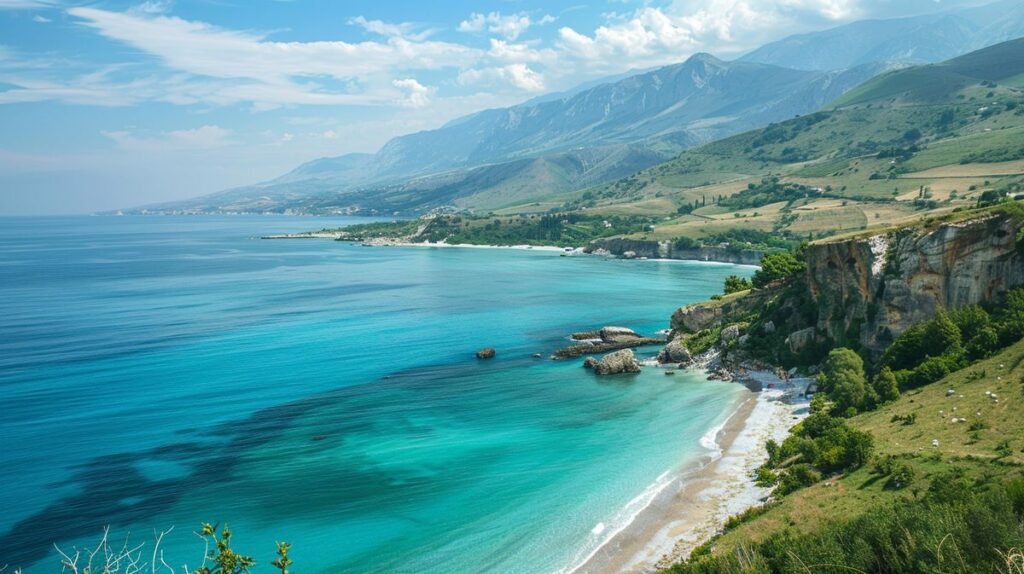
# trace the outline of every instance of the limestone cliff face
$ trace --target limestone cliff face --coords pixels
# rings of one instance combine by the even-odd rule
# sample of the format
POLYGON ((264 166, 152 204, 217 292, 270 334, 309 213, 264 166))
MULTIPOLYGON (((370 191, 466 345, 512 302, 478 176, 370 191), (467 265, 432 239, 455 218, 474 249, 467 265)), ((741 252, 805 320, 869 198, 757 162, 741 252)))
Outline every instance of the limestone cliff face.
POLYGON ((616 256, 630 256, 651 258, 712 261, 750 265, 759 265, 761 258, 762 252, 751 250, 729 249, 717 247, 704 247, 689 249, 678 248, 672 241, 662 241, 642 240, 614 237, 612 238, 595 240, 586 249, 591 252, 599 250, 604 250, 616 256))
POLYGON ((760 309, 771 299, 777 296, 777 292, 772 289, 758 289, 727 296, 719 301, 712 300, 688 305, 677 310, 671 318, 671 329, 677 333, 694 333, 701 330, 721 326, 726 323, 740 320, 747 315, 760 309))
POLYGON ((807 251, 807 287, 818 307, 816 337, 838 343, 855 342, 878 353, 908 327, 931 318, 940 310, 957 308, 1001 297, 1007 289, 1024 284, 1024 256, 1018 251, 1016 239, 1022 222, 1006 214, 994 214, 977 219, 922 229, 906 229, 883 235, 811 245, 807 251))

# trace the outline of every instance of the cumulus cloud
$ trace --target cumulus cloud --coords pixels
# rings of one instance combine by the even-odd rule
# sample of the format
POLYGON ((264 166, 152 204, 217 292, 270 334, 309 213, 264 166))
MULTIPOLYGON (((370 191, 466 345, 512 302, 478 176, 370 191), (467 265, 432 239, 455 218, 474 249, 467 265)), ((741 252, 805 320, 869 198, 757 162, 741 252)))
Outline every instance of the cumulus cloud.
POLYGON ((458 77, 459 83, 463 85, 478 85, 491 86, 502 83, 511 85, 520 90, 531 92, 539 92, 545 90, 545 85, 543 76, 531 69, 526 64, 518 63, 504 66, 479 69, 471 69, 461 72, 458 77))
POLYGON ((416 80, 412 78, 407 78, 392 81, 394 86, 405 91, 405 96, 396 101, 397 103, 406 107, 418 108, 426 106, 430 103, 430 95, 433 90, 421 84, 416 80))
POLYGON ((509 40, 516 40, 523 33, 533 25, 543 25, 555 21, 554 16, 546 15, 536 21, 532 20, 529 14, 522 12, 515 14, 504 15, 499 12, 491 12, 485 15, 481 13, 472 13, 468 19, 461 22, 457 29, 462 32, 481 32, 486 31, 503 36, 509 40))
POLYGON ((587 35, 570 27, 562 27, 558 33, 560 51, 567 57, 607 63, 628 62, 630 66, 642 66, 679 61, 696 51, 712 51, 727 55, 748 50, 779 35, 779 30, 796 30, 810 22, 841 22, 861 15, 858 0, 709 0, 699 3, 678 1, 664 8, 645 6, 626 16, 619 14, 587 35))

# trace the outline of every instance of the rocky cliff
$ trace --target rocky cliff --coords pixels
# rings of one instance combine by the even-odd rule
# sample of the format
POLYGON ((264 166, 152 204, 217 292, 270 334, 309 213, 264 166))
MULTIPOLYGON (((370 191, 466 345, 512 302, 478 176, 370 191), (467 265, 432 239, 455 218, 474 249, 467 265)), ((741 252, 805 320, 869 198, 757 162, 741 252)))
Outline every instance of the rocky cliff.
POLYGON ((643 240, 616 237, 612 238, 595 240, 585 249, 589 252, 597 252, 603 250, 617 256, 688 260, 711 261, 750 265, 759 265, 763 253, 759 251, 716 247, 705 247, 684 249, 678 248, 672 241, 663 241, 643 240))
POLYGON ((1009 288, 1024 285, 1024 247, 1018 239, 1024 227, 1024 218, 1010 210, 992 212, 960 221, 953 220, 903 228, 894 231, 810 244, 804 253, 806 271, 789 282, 680 308, 671 318, 674 331, 688 333, 729 324, 750 322, 750 332, 763 351, 786 347, 791 362, 816 361, 820 354, 837 345, 859 348, 878 354, 910 326, 930 319, 940 311, 1001 299, 1009 288))
POLYGON ((1024 256, 1016 243, 1023 224, 1019 218, 1003 213, 996 213, 975 219, 919 228, 905 228, 892 233, 810 245, 805 255, 807 266, 806 279, 808 291, 817 303, 816 337, 840 343, 855 342, 878 353, 911 325, 930 319, 940 310, 951 309, 1001 298, 1008 288, 1024 284, 1024 256))

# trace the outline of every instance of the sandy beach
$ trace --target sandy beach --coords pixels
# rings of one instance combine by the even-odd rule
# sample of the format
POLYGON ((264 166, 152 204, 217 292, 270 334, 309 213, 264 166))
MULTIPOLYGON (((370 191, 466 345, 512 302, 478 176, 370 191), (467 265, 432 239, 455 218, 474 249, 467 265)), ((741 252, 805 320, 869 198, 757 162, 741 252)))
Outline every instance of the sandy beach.
POLYGON ((810 380, 805 379, 783 380, 768 372, 750 372, 744 377, 753 389, 761 385, 762 391, 749 390, 739 398, 735 409, 722 426, 701 442, 710 450, 706 457, 682 471, 628 526, 611 538, 582 564, 570 571, 576 574, 596 574, 624 572, 653 572, 686 558, 690 552, 720 530, 728 518, 762 502, 770 491, 753 484, 752 473, 766 460, 765 443, 771 439, 782 442, 790 428, 806 415, 808 404, 800 395, 810 380))
POLYGON ((262 236, 261 239, 323 239, 340 240, 372 247, 419 247, 444 248, 506 249, 550 251, 582 253, 582 249, 576 248, 565 248, 557 246, 541 245, 492 245, 470 244, 454 244, 443 242, 414 242, 385 239, 370 239, 358 241, 346 238, 343 234, 336 232, 302 232, 304 233, 279 234, 262 236))

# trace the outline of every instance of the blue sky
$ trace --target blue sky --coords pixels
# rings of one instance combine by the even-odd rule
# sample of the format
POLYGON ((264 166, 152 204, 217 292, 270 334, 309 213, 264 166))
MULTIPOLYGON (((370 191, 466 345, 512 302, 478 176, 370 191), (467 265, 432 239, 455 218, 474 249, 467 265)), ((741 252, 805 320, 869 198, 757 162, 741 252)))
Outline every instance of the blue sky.
POLYGON ((377 150, 389 137, 438 126, 465 113, 511 104, 611 74, 677 62, 703 50, 727 59, 792 33, 821 29, 868 17, 891 17, 940 10, 972 3, 967 0, 771 0, 560 1, 504 0, 477 1, 249 0, 138 1, 0 0, 0 214, 88 212, 189 197, 272 178, 311 158, 377 150))

